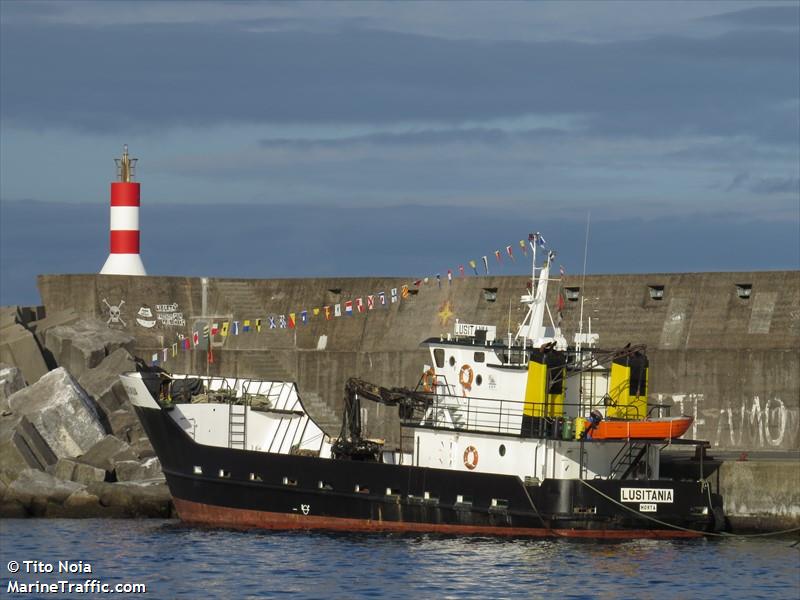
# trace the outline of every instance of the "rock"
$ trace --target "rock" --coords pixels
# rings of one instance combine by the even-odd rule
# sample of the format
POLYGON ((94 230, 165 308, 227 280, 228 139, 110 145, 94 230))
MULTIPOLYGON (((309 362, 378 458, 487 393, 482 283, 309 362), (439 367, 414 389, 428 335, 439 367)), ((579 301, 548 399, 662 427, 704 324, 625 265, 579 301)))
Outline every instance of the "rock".
POLYGON ((108 511, 100 504, 100 500, 98 496, 86 490, 77 490, 70 495, 64 502, 61 510, 63 518, 100 518, 108 516, 108 511))
POLYGON ((27 418, 21 415, 12 414, 0 417, 0 472, 10 475, 11 481, 23 470, 27 468, 33 468, 41 470, 57 462, 57 458, 50 447, 27 418))
POLYGON ((142 437, 146 437, 141 423, 135 414, 132 407, 129 402, 125 402, 122 407, 108 415, 108 422, 111 432, 120 439, 132 444, 137 442, 142 437))
POLYGON ((0 518, 24 518, 28 517, 28 512, 23 504, 17 500, 4 500, 0 502, 0 518))
POLYGON ((117 463, 123 461, 136 461, 137 457, 128 444, 112 435, 107 435, 88 450, 86 453, 79 457, 79 462, 110 472, 114 471, 117 463))
POLYGON ((49 472, 56 477, 65 481, 71 481, 83 484, 99 481, 105 481, 107 477, 107 472, 102 469, 70 459, 61 458, 58 462, 49 472))
POLYGON ((79 383, 94 399, 106 417, 127 403, 128 399, 119 377, 121 373, 136 370, 136 364, 130 353, 124 348, 118 348, 102 360, 99 365, 85 372, 79 379, 79 383))
POLYGON ((15 323, 0 329, 0 362, 10 364, 19 368, 27 382, 35 382, 49 370, 40 347, 32 333, 21 325, 15 323))
POLYGON ((30 509, 35 504, 42 505, 48 502, 63 503, 72 493, 85 487, 75 482, 63 481, 45 472, 33 469, 24 469, 8 488, 5 500, 16 500, 30 509))
POLYGON ((121 461, 116 463, 116 472, 117 480, 121 482, 130 481, 143 481, 164 478, 159 461, 157 457, 152 457, 141 463, 137 461, 121 461))
POLYGON ((58 458, 79 456, 87 451, 104 437, 105 431, 99 420, 99 416, 93 403, 86 393, 64 368, 59 368, 48 373, 35 383, 13 394, 8 401, 11 410, 27 417, 38 433, 47 443, 52 451, 58 458))
POLYGON ((104 322, 97 319, 82 319, 70 325, 62 325, 50 328, 45 333, 45 346, 51 353, 57 364, 68 369, 70 373, 79 378, 87 371, 98 366, 104 358, 119 348, 133 351, 135 337, 121 331, 109 328, 104 322))
POLYGON ((142 460, 156 456, 155 452, 149 440, 145 435, 131 444, 131 448, 136 455, 142 460))
POLYGON ((4 306, 0 308, 0 329, 4 329, 9 326, 22 323, 22 320, 19 306, 4 306))
POLYGON ((16 367, 0 363, 0 410, 6 410, 8 406, 7 398, 27 385, 20 369, 16 367))
POLYGON ((46 332, 51 328, 63 325, 70 325, 80 320, 79 315, 72 309, 66 309, 51 313, 29 324, 28 327, 34 334, 42 347, 46 348, 46 332))
POLYGON ((109 516, 132 517, 149 517, 170 518, 172 505, 170 493, 165 483, 146 485, 134 483, 98 483, 87 485, 87 491, 99 497, 101 506, 109 508, 109 516))

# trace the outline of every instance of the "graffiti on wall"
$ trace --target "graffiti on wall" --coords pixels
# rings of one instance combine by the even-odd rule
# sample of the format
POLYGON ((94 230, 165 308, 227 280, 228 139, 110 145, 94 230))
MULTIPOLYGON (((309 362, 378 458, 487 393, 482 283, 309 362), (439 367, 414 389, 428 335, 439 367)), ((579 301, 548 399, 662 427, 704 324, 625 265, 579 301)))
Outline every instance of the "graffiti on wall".
POLYGON ((110 325, 119 323, 123 326, 127 326, 125 322, 121 316, 121 310, 122 306, 125 302, 124 300, 120 300, 119 304, 113 305, 108 302, 106 298, 103 298, 103 302, 108 309, 108 319, 106 323, 110 326, 110 325))
POLYGON ((141 327, 148 328, 152 328, 158 325, 166 327, 182 327, 186 325, 186 321, 182 311, 177 303, 169 304, 156 304, 154 309, 147 305, 142 305, 137 313, 136 321, 141 327))
POLYGON ((739 402, 731 400, 723 400, 712 407, 707 405, 704 394, 675 394, 656 394, 658 404, 673 404, 672 415, 683 414, 694 417, 691 432, 692 439, 709 439, 715 447, 741 447, 770 449, 777 448, 789 448, 796 445, 800 426, 800 410, 795 407, 787 407, 781 399, 775 396, 763 400, 757 395, 739 402))

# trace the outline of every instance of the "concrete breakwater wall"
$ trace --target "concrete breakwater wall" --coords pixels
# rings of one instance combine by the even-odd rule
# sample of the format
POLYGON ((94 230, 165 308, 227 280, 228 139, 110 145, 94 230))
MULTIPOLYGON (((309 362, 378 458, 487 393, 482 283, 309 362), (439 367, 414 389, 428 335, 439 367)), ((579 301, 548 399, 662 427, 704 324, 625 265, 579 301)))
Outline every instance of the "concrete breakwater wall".
MULTIPOLYGON (((451 333, 456 318, 463 322, 495 324, 500 331, 514 330, 525 315, 518 298, 526 289, 527 277, 470 277, 423 285, 395 304, 390 301, 391 289, 410 283, 407 278, 356 278, 248 280, 80 275, 42 275, 38 283, 47 312, 70 309, 82 316, 95 317, 136 337, 135 352, 145 358, 175 342, 178 334, 189 335, 198 322, 253 321, 250 332, 214 338, 214 365, 207 365, 206 352, 190 351, 167 357, 165 368, 179 371, 293 380, 309 410, 329 432, 337 432, 344 382, 348 376, 358 376, 382 385, 415 386, 429 357, 417 346, 422 339, 451 333), (325 319, 322 313, 314 317, 313 310, 383 291, 388 303, 352 317, 325 319), (309 320, 293 329, 269 329, 269 318, 308 310, 309 320), (262 330, 256 333, 254 319, 262 319, 262 330)), ((800 271, 621 275, 567 276, 550 286, 551 307, 560 288, 565 297, 562 326, 569 340, 577 328, 583 299, 584 327, 600 334, 602 348, 630 343, 646 343, 651 363, 650 400, 673 405, 673 412, 696 416, 690 437, 710 440, 717 449, 795 451, 800 445, 800 271)), ((368 434, 393 440, 398 432, 391 409, 372 407, 367 417, 368 434)))

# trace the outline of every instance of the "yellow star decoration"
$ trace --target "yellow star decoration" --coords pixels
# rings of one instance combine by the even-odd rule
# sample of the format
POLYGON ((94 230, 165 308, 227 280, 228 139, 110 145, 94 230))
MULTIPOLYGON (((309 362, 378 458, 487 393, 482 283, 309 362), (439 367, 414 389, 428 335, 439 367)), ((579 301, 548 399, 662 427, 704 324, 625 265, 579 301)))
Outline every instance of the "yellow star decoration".
POLYGON ((442 326, 446 326, 448 322, 454 315, 450 301, 445 301, 440 307, 438 314, 439 319, 442 326))

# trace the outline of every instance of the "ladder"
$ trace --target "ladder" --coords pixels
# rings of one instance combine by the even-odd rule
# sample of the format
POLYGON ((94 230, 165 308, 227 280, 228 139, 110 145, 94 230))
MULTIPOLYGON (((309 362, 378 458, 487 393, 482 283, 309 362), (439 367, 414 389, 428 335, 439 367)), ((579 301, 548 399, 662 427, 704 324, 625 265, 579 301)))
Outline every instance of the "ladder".
POLYGON ((640 463, 647 453, 647 444, 639 443, 632 441, 628 441, 623 446, 612 461, 610 479, 627 479, 640 463))
POLYGON ((228 448, 246 449, 247 433, 247 403, 237 404, 232 401, 229 404, 228 448))

